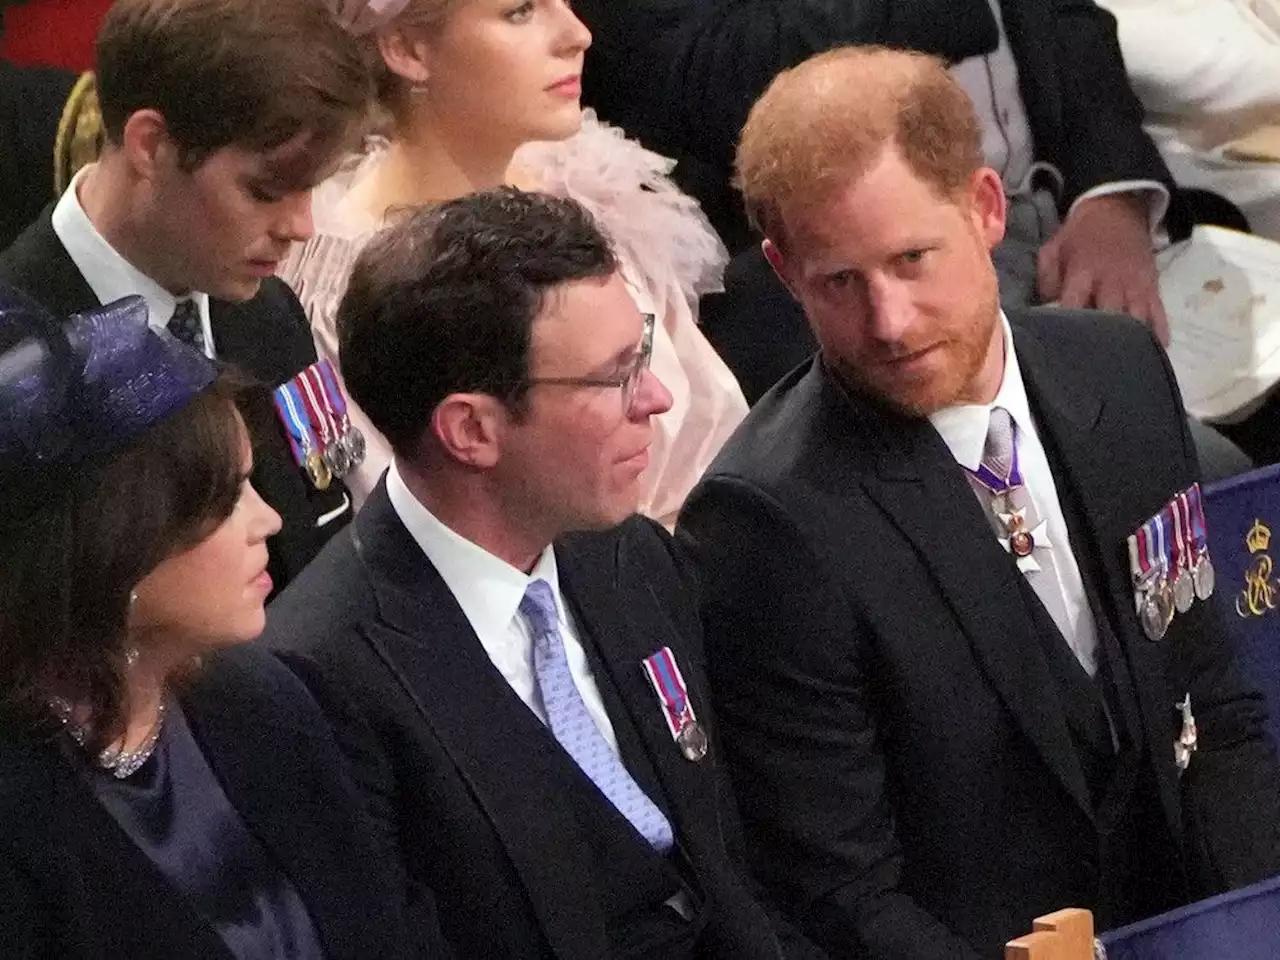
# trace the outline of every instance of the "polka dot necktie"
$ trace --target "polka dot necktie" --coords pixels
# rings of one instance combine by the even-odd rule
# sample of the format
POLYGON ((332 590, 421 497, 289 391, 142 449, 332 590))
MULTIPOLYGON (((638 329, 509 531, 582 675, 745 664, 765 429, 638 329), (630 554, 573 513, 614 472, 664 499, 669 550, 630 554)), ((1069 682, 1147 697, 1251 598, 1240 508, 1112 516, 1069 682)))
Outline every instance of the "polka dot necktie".
POLYGON ((546 580, 534 580, 529 585, 519 607, 534 636, 534 664, 537 683, 550 729, 561 745, 600 791, 656 850, 667 853, 673 845, 673 833, 669 821, 631 776, 618 755, 604 738, 591 717, 570 673, 562 635, 559 629, 556 600, 546 580))
POLYGON ((192 298, 184 298, 177 302, 174 312, 167 325, 167 331, 177 339, 204 353, 204 341, 203 322, 198 306, 192 298))

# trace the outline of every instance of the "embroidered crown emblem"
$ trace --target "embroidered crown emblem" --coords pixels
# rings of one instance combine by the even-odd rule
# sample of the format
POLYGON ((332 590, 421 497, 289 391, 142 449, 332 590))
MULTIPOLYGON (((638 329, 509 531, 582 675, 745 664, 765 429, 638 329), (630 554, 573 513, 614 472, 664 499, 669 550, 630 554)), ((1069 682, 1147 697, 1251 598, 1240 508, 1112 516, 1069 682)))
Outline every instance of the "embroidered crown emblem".
POLYGON ((1271 534, 1271 530, 1259 520, 1255 518, 1255 522, 1246 535, 1246 544, 1249 551, 1254 554, 1268 551, 1271 534))

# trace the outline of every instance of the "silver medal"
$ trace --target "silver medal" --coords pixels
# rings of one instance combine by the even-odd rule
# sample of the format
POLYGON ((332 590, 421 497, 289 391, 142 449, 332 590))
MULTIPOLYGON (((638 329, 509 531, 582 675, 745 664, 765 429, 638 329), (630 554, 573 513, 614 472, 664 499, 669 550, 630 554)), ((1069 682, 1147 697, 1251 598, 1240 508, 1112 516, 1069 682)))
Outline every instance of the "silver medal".
POLYGON ((359 466, 364 460, 366 456, 366 441, 359 429, 349 424, 341 436, 341 441, 344 445, 348 455, 350 467, 359 466))
POLYGON ((325 448, 323 456, 334 477, 341 479, 346 475, 352 465, 348 449, 340 437, 325 448))
POLYGON ((1154 642, 1161 640, 1165 633, 1167 625, 1164 613, 1159 602, 1155 591, 1149 591, 1144 598, 1139 612, 1141 624, 1148 639, 1154 642))
POLYGON ((1185 568, 1180 568, 1173 582, 1173 596, 1176 609, 1179 613, 1185 613, 1192 607, 1196 594, 1193 575, 1185 568))
POLYGON ((1207 551, 1204 551, 1198 558, 1192 572, 1195 596, 1202 601, 1208 600, 1214 592, 1216 576, 1214 568, 1207 551))
POLYGON ((709 742, 706 734, 700 723, 696 720, 691 720, 683 725, 676 737, 676 742, 685 758, 693 762, 701 761, 708 753, 709 742))

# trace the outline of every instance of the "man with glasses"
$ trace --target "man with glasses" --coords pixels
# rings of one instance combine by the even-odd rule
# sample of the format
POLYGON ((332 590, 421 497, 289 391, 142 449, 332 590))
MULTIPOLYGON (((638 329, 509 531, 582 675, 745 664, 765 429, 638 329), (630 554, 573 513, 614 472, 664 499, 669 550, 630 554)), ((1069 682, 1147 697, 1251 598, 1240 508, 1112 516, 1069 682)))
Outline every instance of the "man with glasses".
POLYGON ((661 525, 634 514, 652 435, 651 418, 668 410, 672 397, 649 369, 654 319, 639 314, 623 283, 613 251, 585 211, 572 201, 501 189, 417 213, 372 240, 357 262, 337 318, 340 360, 350 393, 395 451, 393 463, 352 524, 272 607, 266 640, 310 687, 330 715, 415 888, 435 890, 440 920, 459 957, 506 958, 769 958, 814 954, 801 942, 785 955, 770 920, 749 894, 732 850, 739 827, 721 772, 715 721, 708 708, 695 589, 661 525))

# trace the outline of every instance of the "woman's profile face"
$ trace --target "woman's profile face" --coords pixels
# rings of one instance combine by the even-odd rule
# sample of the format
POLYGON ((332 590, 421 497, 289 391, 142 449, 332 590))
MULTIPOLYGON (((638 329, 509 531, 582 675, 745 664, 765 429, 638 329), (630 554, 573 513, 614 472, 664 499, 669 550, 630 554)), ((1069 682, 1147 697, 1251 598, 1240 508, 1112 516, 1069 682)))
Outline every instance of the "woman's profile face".
POLYGON ((146 643, 173 645, 175 654, 185 656, 256 638, 265 627, 264 602, 273 585, 267 571, 267 539, 280 530, 281 522, 277 513, 261 499, 248 480, 252 467, 252 453, 246 429, 240 422, 242 482, 239 498, 230 515, 201 541, 166 558, 138 583, 129 626, 146 643))
POLYGON ((588 29, 574 14, 567 0, 464 0, 422 41, 428 76, 424 90, 413 95, 424 99, 439 124, 468 139, 489 139, 512 147, 535 140, 560 140, 573 135, 581 127, 581 77, 584 55, 592 40, 588 29))

